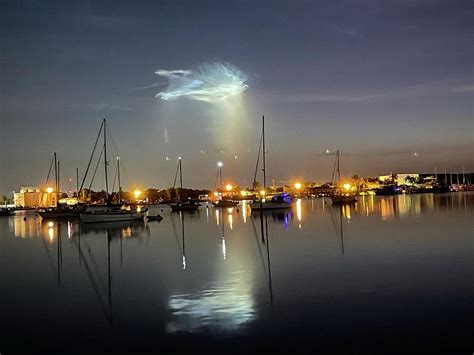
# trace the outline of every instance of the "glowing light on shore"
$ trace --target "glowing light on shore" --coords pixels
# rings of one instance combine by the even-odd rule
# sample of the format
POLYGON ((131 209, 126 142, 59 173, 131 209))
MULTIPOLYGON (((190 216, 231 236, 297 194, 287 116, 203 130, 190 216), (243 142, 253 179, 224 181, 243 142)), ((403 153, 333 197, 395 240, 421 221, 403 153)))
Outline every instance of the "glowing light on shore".
POLYGON ((231 191, 233 188, 234 187, 230 184, 227 184, 225 187, 227 191, 231 191))
POLYGON ((297 190, 301 189, 302 185, 300 182, 296 182, 294 185, 294 186, 297 190))
POLYGON ((209 102, 217 102, 239 94, 246 90, 249 86, 246 84, 247 78, 244 73, 237 68, 229 64, 217 63, 211 64, 202 64, 195 71, 191 70, 168 70, 160 69, 154 73, 168 80, 168 85, 166 89, 155 96, 167 101, 176 100, 183 97, 195 100, 209 102))

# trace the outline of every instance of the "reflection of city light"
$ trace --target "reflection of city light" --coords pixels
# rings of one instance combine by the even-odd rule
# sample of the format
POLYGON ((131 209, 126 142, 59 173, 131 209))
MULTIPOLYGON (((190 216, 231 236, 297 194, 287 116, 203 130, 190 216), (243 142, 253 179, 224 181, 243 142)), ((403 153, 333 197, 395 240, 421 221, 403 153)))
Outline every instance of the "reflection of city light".
POLYGON ((219 210, 217 209, 215 210, 216 218, 216 222, 219 227, 220 222, 219 219, 220 219, 219 216, 219 210))
POLYGON ((243 222, 246 223, 247 219, 247 201, 243 200, 245 201, 242 201, 242 208, 243 222))
POLYGON ((225 238, 222 238, 222 249, 223 259, 226 260, 226 243, 225 238))
POLYGON ((301 228, 302 216, 302 210, 301 203, 301 199, 297 199, 296 205, 297 211, 297 216, 299 224, 299 228, 301 228))
POLYGON ((51 220, 49 223, 48 221, 48 226, 49 228, 53 228, 54 224, 51 220))
POLYGON ((232 214, 229 214, 228 217, 228 222, 231 230, 232 228, 233 230, 233 218, 232 214))
POLYGON ((182 262, 183 270, 187 269, 186 268, 186 258, 184 254, 182 257, 182 262))

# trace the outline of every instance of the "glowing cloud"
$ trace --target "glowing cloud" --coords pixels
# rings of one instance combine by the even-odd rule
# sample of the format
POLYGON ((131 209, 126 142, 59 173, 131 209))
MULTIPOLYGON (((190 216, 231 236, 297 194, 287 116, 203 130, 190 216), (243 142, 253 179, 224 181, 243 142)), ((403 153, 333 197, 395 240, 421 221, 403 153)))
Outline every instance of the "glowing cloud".
POLYGON ((209 102, 216 102, 239 94, 247 89, 249 85, 245 84, 247 78, 241 71, 232 65, 219 63, 212 64, 204 64, 198 67, 196 71, 188 70, 167 70, 161 69, 156 71, 155 74, 167 78, 168 82, 167 88, 155 96, 167 101, 176 100, 182 97, 186 97, 190 99, 209 102))

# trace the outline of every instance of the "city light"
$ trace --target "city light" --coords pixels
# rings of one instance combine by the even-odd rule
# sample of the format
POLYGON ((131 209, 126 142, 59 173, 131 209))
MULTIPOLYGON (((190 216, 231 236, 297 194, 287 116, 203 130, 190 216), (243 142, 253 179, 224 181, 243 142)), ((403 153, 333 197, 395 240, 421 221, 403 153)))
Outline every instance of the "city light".
POLYGON ((301 189, 302 185, 300 182, 296 182, 294 185, 294 186, 297 190, 301 189))
POLYGON ((136 199, 138 199, 142 192, 141 191, 137 189, 137 191, 136 189, 133 193, 136 199))
POLYGON ((216 197, 220 194, 217 192, 218 191, 214 192, 214 196, 216 197))
POLYGON ((217 165, 220 169, 223 165, 223 162, 222 161, 218 161, 217 164, 217 165))
POLYGON ((234 187, 230 184, 227 184, 225 187, 227 191, 231 191, 233 188, 234 187))
POLYGON ((48 187, 46 190, 47 193, 51 193, 55 190, 51 187, 48 187))
POLYGON ((242 197, 247 196, 247 191, 243 190, 241 191, 240 192, 241 196, 244 196, 242 197))
POLYGON ((260 193, 261 196, 265 196, 265 194, 266 194, 264 190, 261 190, 260 193))
POLYGON ((347 183, 343 184, 343 186, 344 190, 349 191, 351 189, 351 185, 348 183, 347 183))

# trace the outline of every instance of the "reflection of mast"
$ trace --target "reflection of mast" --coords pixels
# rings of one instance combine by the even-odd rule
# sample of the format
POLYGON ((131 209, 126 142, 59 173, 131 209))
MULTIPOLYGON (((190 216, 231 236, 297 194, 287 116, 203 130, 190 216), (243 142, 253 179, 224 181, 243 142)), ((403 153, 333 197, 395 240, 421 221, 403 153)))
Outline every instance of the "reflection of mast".
POLYGON ((340 211, 339 215, 340 223, 340 228, 341 246, 341 251, 343 256, 344 254, 344 241, 343 230, 342 215, 342 211, 343 205, 339 206, 339 211, 340 211))
POLYGON ((183 270, 187 269, 186 268, 186 263, 185 244, 185 229, 184 218, 184 214, 180 211, 181 222, 182 230, 182 260, 183 270))
POLYGON ((268 272, 269 287, 270 297, 271 304, 273 304, 273 296, 272 285, 271 268, 270 259, 269 240, 268 229, 267 216, 265 216, 265 220, 266 238, 267 260, 268 272))
POLYGON ((343 216, 343 206, 341 205, 336 207, 340 208, 339 209, 339 232, 336 226, 336 222, 334 216, 332 207, 330 210, 331 218, 333 227, 337 237, 338 233, 340 235, 341 245, 341 252, 343 256, 344 254, 344 245, 343 226, 343 222, 342 224, 343 216))
POLYGON ((226 260, 226 249, 225 232, 225 225, 224 214, 224 210, 222 210, 220 211, 222 230, 222 249, 223 259, 226 260))
MULTIPOLYGON (((85 266, 86 271, 89 279, 94 290, 99 300, 102 309, 104 313, 107 320, 111 321, 111 317, 109 317, 109 313, 105 304, 104 300, 103 300, 97 283, 94 278, 93 274, 90 267, 81 250, 79 245, 76 243, 74 243, 78 249, 80 260, 83 260, 82 261, 85 266)), ((110 302, 109 304, 110 316, 111 314, 110 302)), ((80 231, 79 233, 79 243, 80 241, 80 231)), ((97 273, 95 273, 99 275, 101 274, 97 273)))
POLYGON ((182 257, 182 260, 183 270, 186 269, 185 250, 185 242, 184 221, 184 215, 181 210, 180 213, 181 222, 182 230, 182 247, 180 244, 177 233, 175 223, 173 218, 171 218, 171 223, 173 231, 174 236, 180 252, 182 257))
POLYGON ((61 281, 62 263, 62 254, 61 235, 59 225, 58 223, 57 228, 57 269, 58 283, 59 285, 61 281))
POLYGON ((109 313, 109 319, 111 323, 112 321, 112 300, 111 281, 111 274, 110 255, 110 244, 111 238, 109 232, 109 230, 107 230, 107 253, 108 273, 108 293, 109 313))

